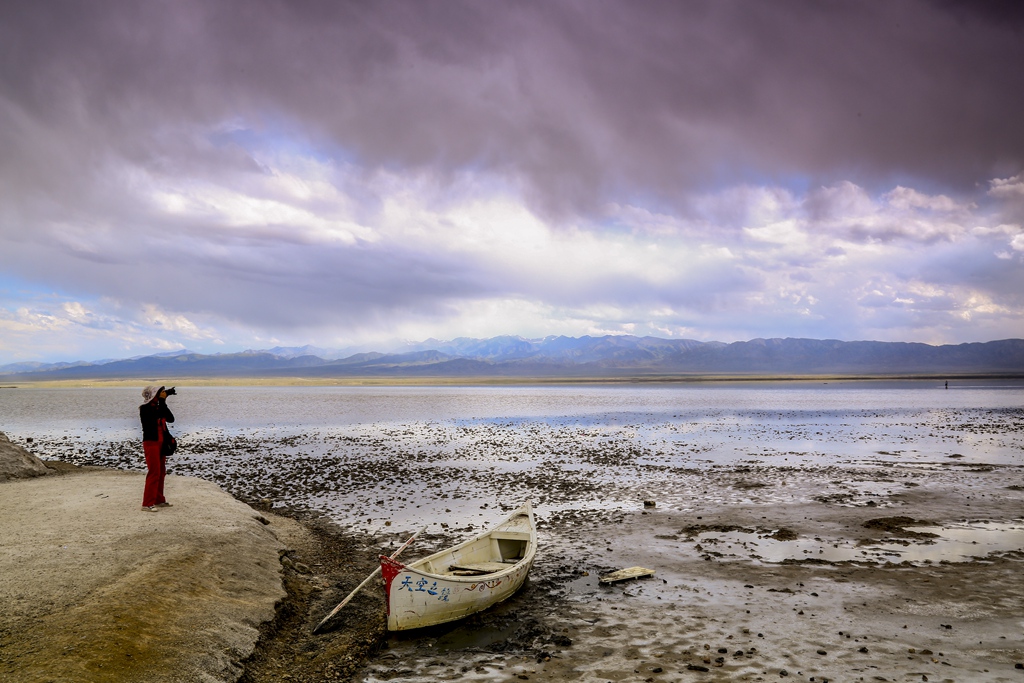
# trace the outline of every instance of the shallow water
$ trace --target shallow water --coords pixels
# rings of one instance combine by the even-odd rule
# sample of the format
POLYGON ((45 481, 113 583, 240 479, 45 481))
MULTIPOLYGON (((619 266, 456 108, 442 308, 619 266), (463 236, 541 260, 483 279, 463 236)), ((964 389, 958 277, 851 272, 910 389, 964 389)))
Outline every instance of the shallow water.
MULTIPOLYGON (((720 559, 743 559, 762 564, 814 560, 837 562, 911 563, 916 565, 943 562, 962 562, 992 554, 1024 549, 1024 519, 1007 522, 984 522, 964 523, 946 526, 906 527, 911 531, 935 534, 936 538, 902 541, 877 542, 865 545, 849 541, 835 542, 818 538, 802 538, 790 541, 774 540, 767 533, 719 532, 703 532, 694 540, 683 545, 701 546, 703 550, 715 552, 720 559)), ((699 557, 702 551, 694 550, 694 555, 699 557)))
MULTIPOLYGON (((686 511, 695 503, 764 504, 808 501, 814 493, 800 483, 808 471, 836 468, 835 483, 817 494, 832 496, 838 505, 862 505, 876 497, 879 505, 912 474, 1024 465, 1024 381, 955 384, 948 390, 931 381, 761 382, 580 386, 452 387, 183 387, 169 402, 178 420, 172 427, 180 446, 171 470, 215 480, 245 499, 269 498, 279 505, 299 505, 321 511, 345 525, 371 531, 419 525, 423 520, 442 519, 485 525, 499 518, 502 507, 530 497, 541 515, 565 509, 631 508, 653 494, 666 505, 686 511), (740 476, 734 487, 702 491, 701 474, 722 468, 740 476), (742 469, 767 467, 777 474, 772 486, 744 487, 742 469), (892 472, 889 479, 848 481, 850 470, 892 472)), ((126 388, 37 389, 0 389, 0 429, 45 457, 134 469, 143 469, 137 416, 138 390, 126 388)))

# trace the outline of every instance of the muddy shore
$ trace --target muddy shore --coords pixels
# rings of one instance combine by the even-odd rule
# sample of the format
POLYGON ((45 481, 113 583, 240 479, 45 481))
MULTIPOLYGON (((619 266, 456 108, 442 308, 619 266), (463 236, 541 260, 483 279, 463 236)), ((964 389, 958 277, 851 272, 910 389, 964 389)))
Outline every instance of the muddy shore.
MULTIPOLYGON (((631 509, 565 510, 540 516, 542 552, 528 585, 509 602, 460 624, 406 634, 385 634, 381 592, 367 588, 334 620, 326 634, 311 636, 312 626, 374 568, 375 555, 396 546, 406 531, 367 536, 347 530, 313 512, 281 506, 273 514, 265 501, 252 502, 280 541, 281 576, 288 593, 261 625, 259 643, 240 664, 242 683, 278 681, 579 680, 591 681, 832 680, 1020 681, 1024 675, 1016 665, 1024 661, 1024 553, 1013 549, 990 552, 983 538, 976 556, 951 553, 952 562, 900 559, 942 544, 942 525, 986 531, 996 520, 1008 520, 1009 528, 1024 531, 1024 487, 1006 478, 983 497, 932 481, 924 491, 909 478, 881 504, 839 505, 822 502, 762 505, 714 503, 729 491, 762 491, 755 472, 704 477, 706 504, 686 511, 640 501, 631 509), (599 574, 633 564, 655 569, 655 577, 612 586, 598 586, 599 574), (860 559, 827 559, 844 552, 860 559)), ((426 534, 420 554, 465 536, 467 528, 426 534)))
MULTIPOLYGON (((607 420, 446 420, 342 426, 287 433, 266 429, 184 433, 172 469, 213 481, 260 512, 300 520, 286 541, 284 575, 291 594, 246 664, 242 680, 437 681, 686 681, 829 680, 1023 681, 1024 666, 1024 413, 1019 408, 833 411, 758 410, 742 423, 732 414, 636 414, 607 420), (366 590, 323 636, 310 637, 310 628, 373 569, 377 554, 391 550, 426 523, 428 530, 407 552, 409 560, 465 538, 494 522, 525 498, 534 501, 539 527, 539 558, 524 589, 503 605, 455 625, 406 634, 384 634, 380 591, 366 590), (613 586, 598 586, 598 575, 631 565, 654 569, 655 577, 613 586)), ((36 438, 35 451, 83 464, 137 469, 137 443, 95 439, 86 434, 36 438)))
MULTIPOLYGON (((373 568, 372 557, 398 542, 402 533, 390 535, 386 546, 346 533, 330 523, 308 519, 291 557, 312 565, 312 573, 291 575, 293 600, 248 662, 243 681, 278 681, 285 670, 296 680, 413 681, 448 680, 493 681, 675 681, 764 680, 849 681, 853 680, 1019 681, 1024 660, 1024 551, 987 548, 994 520, 1007 519, 1010 531, 1024 535, 1024 499, 1019 488, 1001 488, 980 503, 970 494, 907 486, 880 505, 838 506, 820 502, 772 506, 710 504, 689 512, 639 504, 631 510, 569 511, 544 516, 541 533, 542 553, 527 587, 506 603, 462 623, 405 634, 385 634, 379 590, 367 590, 340 615, 326 636, 309 636, 311 626, 373 568), (914 551, 930 552, 947 541, 940 535, 944 527, 977 531, 977 555, 963 554, 961 545, 946 550, 951 560, 916 561, 914 551), (655 577, 611 586, 598 586, 598 575, 634 564, 656 570, 655 577), (827 550, 858 555, 858 559, 830 559, 827 550), (765 556, 784 552, 791 556, 774 562, 765 556), (971 511, 968 520, 950 511, 971 511)), ((457 533, 426 539, 422 554, 461 537, 457 533)))

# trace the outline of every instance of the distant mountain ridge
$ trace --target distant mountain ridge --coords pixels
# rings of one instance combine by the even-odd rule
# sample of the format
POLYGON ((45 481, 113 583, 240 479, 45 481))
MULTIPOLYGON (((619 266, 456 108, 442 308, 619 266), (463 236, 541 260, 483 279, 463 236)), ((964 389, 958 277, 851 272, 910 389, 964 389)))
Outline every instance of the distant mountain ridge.
POLYGON ((447 341, 433 340, 406 344, 390 352, 344 353, 310 346, 287 347, 222 354, 200 354, 185 350, 120 360, 47 364, 22 362, 0 367, 0 381, 168 377, 293 377, 326 378, 369 377, 507 378, 552 377, 577 378, 683 375, 884 375, 1003 374, 1024 376, 1024 338, 938 346, 919 343, 798 339, 758 339, 731 343, 610 335, 598 337, 549 336, 538 340, 505 335, 488 339, 460 338, 447 341))

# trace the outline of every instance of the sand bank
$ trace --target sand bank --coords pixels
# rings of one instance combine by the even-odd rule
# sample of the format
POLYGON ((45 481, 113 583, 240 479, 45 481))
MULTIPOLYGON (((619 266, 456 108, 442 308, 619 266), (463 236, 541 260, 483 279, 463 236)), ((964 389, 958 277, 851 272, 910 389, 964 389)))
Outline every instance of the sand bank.
POLYGON ((240 661, 251 654, 259 636, 259 625, 274 618, 276 602, 284 596, 279 551, 283 546, 269 520, 209 482, 190 477, 168 476, 165 493, 174 506, 155 513, 140 512, 142 474, 89 468, 69 475, 0 483, 0 649, 0 679, 16 681, 176 681, 235 681, 242 672, 240 661))

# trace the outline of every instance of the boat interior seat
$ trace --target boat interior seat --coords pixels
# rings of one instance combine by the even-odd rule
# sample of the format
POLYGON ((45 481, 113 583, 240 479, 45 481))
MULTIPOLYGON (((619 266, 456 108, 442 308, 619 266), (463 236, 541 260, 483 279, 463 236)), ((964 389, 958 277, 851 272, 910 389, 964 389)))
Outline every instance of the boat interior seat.
POLYGON ((511 534, 507 535, 492 535, 492 555, 497 559, 503 562, 513 561, 522 559, 525 555, 530 538, 528 534, 511 534))

